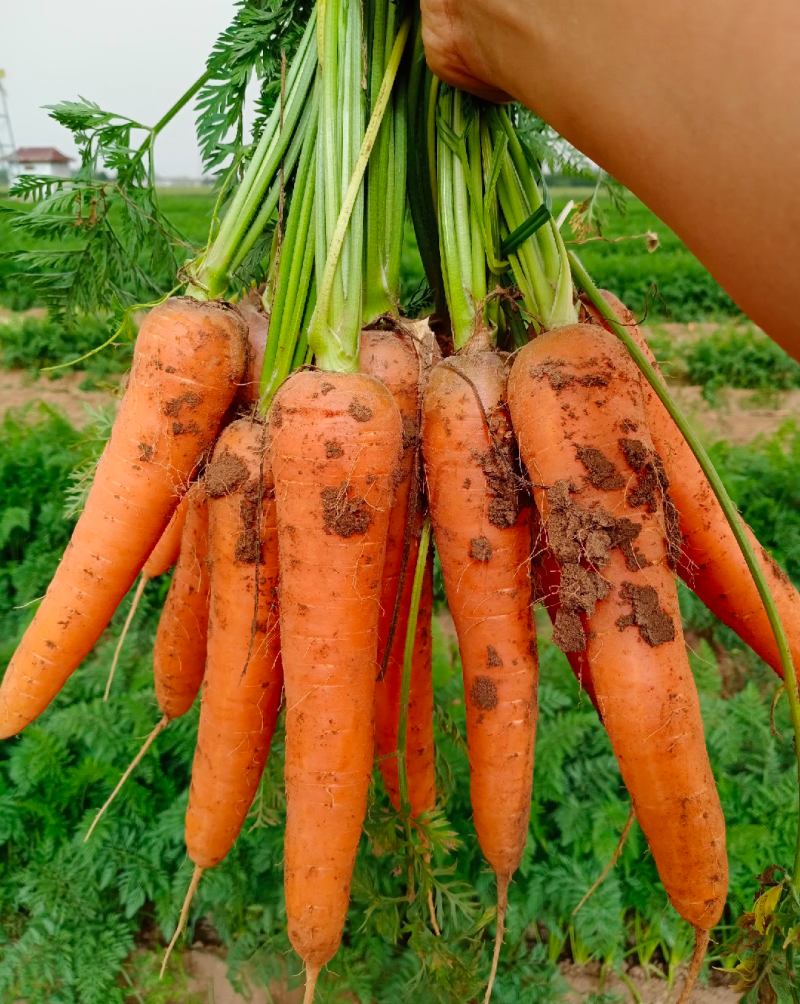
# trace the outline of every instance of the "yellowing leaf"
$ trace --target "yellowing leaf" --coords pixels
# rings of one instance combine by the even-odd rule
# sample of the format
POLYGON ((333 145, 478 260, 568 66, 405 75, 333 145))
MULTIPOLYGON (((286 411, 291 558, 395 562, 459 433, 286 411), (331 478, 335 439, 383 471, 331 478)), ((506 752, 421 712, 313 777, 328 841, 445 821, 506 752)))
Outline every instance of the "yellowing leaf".
POLYGON ((792 944, 800 944, 800 924, 792 926, 787 934, 782 947, 785 949, 792 944))
POLYGON ((773 915, 780 899, 783 887, 783 882, 764 892, 757 900, 754 907, 755 923, 756 930, 763 935, 767 926, 768 918, 773 915))

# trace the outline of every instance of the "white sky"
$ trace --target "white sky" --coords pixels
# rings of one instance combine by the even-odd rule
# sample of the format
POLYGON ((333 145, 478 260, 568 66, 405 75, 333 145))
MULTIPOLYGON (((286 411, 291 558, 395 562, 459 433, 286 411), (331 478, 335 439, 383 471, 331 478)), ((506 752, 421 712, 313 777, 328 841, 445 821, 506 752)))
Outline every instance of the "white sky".
MULTIPOLYGON (((98 103, 103 109, 123 114, 152 126, 201 73, 215 39, 230 21, 234 8, 231 0, 21 0, 0 0, 0 67, 6 71, 5 85, 16 146, 55 146, 70 157, 76 153, 68 131, 51 120, 41 106, 82 96, 98 103)), ((201 164, 194 133, 194 111, 191 104, 160 134, 156 154, 156 170, 162 177, 200 176, 201 164)))

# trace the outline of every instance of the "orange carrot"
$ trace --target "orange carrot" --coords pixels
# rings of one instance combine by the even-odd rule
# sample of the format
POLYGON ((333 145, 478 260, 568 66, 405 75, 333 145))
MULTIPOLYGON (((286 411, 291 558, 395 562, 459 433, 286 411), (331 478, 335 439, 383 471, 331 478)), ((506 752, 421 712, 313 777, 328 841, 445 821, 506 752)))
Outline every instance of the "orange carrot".
POLYGON ((672 568, 676 545, 675 528, 665 515, 664 497, 670 488, 648 432, 639 372, 617 339, 598 326, 581 323, 540 336, 518 353, 509 382, 509 403, 521 454, 536 488, 535 494, 552 550, 560 567, 560 609, 553 636, 563 649, 587 660, 599 708, 639 821, 672 904, 696 929, 697 958, 701 961, 708 932, 721 917, 727 889, 724 819, 708 760, 698 697, 686 654, 672 568))
POLYGON ((264 311, 260 296, 253 298, 249 297, 243 301, 240 308, 248 326, 248 343, 247 366, 243 383, 236 399, 242 404, 252 404, 258 401, 260 390, 260 382, 269 328, 269 317, 264 311))
MULTIPOLYGON (((84 842, 89 840, 97 825, 156 738, 173 719, 186 713, 194 702, 204 672, 208 613, 208 574, 206 560, 208 520, 207 497, 201 485, 196 482, 184 497, 178 510, 186 512, 178 560, 158 626, 153 654, 155 689, 162 716, 124 772, 110 795, 98 812, 84 838, 84 842)), ((148 562, 152 568, 163 567, 152 561, 152 555, 148 562)))
POLYGON ((209 607, 209 579, 207 558, 208 542, 208 500, 203 485, 197 482, 184 497, 189 503, 180 554, 159 621, 153 652, 155 693, 162 713, 169 720, 182 716, 192 706, 202 682, 205 665, 209 607))
POLYGON ((166 573, 177 562, 188 505, 188 494, 181 499, 161 537, 145 563, 140 576, 135 593, 114 653, 104 694, 104 701, 108 700, 118 661, 128 632, 137 608, 147 584, 151 579, 166 573))
MULTIPOLYGON (((377 330, 362 331, 360 357, 361 371, 380 380, 388 388, 399 409, 403 425, 403 453, 397 479, 395 499, 391 511, 382 586, 378 642, 378 675, 375 694, 375 743, 379 766, 391 803, 398 812, 401 808, 396 755, 405 641, 424 510, 421 504, 421 481, 419 417, 421 377, 436 348, 430 330, 419 346, 410 332, 377 330), (409 506, 413 507, 409 523, 409 506)), ((407 771, 411 815, 415 817, 435 806, 435 765, 434 761, 431 621, 433 597, 432 562, 424 580, 417 625, 408 712, 407 771)))
MULTIPOLYGON (((663 404, 649 385, 643 380, 644 407, 653 442, 661 455, 671 484, 670 493, 677 511, 682 539, 677 569, 680 576, 710 610, 779 674, 783 675, 775 639, 762 602, 739 547, 711 487, 694 455, 663 404)), ((747 528, 751 543, 771 590, 788 639, 796 671, 800 675, 800 595, 789 578, 747 528)), ((604 297, 658 372, 658 365, 631 312, 613 295, 604 291, 604 297)))
POLYGON ((46 595, 12 659, 0 689, 0 739, 14 735, 41 714, 97 641, 164 531, 176 505, 214 439, 218 425, 242 377, 245 359, 245 328, 239 312, 227 304, 180 298, 168 300, 150 312, 138 335, 131 378, 109 442, 101 458, 87 503, 46 595))
POLYGON ((171 951, 184 927, 189 905, 203 871, 220 863, 233 846, 256 794, 265 767, 280 705, 282 678, 277 604, 278 560, 274 492, 266 452, 266 427, 260 422, 242 418, 228 426, 220 436, 203 481, 208 500, 208 552, 210 571, 207 660, 186 822, 186 845, 195 868, 179 922, 162 964, 162 976, 171 951))
POLYGON ((276 394, 270 414, 271 448, 276 498, 280 564, 280 629, 286 693, 286 778, 287 810, 284 869, 289 937, 307 970, 306 1000, 311 1000, 319 970, 338 950, 347 911, 352 871, 366 808, 373 761, 373 712, 381 588, 390 510, 402 441, 401 417, 391 395, 381 383, 366 375, 300 371, 288 379, 276 394))
POLYGON ((479 845, 497 877, 498 915, 496 945, 486 1000, 491 991, 502 941, 508 886, 524 852, 529 822, 537 709, 538 662, 531 607, 529 499, 515 468, 513 438, 505 402, 506 362, 494 352, 458 355, 435 366, 425 393, 423 417, 423 448, 432 522, 449 602, 459 640, 464 678, 472 808, 479 845))

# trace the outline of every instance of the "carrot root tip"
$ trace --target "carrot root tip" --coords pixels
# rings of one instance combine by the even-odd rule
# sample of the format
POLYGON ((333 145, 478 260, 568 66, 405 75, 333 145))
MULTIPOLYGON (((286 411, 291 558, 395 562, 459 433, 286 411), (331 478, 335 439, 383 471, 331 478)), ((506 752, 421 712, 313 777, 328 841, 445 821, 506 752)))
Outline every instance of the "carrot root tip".
POLYGON ((303 1000, 303 1004, 312 1004, 314 998, 316 985, 321 967, 308 965, 306 967, 306 980, 305 991, 303 1000))
POLYGON ((198 885, 203 873, 203 868, 196 864, 193 873, 182 908, 178 924, 171 940, 166 950, 162 963, 159 975, 159 982, 163 979, 170 956, 178 940, 185 929, 191 904, 198 885))
POLYGON ((435 936, 439 937, 441 933, 436 916, 433 893, 433 889, 429 889, 428 894, 428 906, 431 926, 435 936))
POLYGON ((677 1004, 687 1004, 703 964, 708 948, 710 937, 710 932, 699 928, 695 928, 695 945, 685 982, 678 999, 677 1004))
POLYGON ((510 882, 510 876, 503 876, 497 875, 497 927, 492 962, 484 1003, 489 1004, 497 972, 500 954, 504 936, 504 922, 508 899, 508 889, 510 882))
POLYGON ((84 843, 88 842, 97 825, 102 817, 110 806, 125 783, 144 756, 152 743, 164 728, 169 724, 170 718, 164 715, 145 740, 142 746, 123 774, 109 797, 97 813, 91 825, 84 838, 84 843))

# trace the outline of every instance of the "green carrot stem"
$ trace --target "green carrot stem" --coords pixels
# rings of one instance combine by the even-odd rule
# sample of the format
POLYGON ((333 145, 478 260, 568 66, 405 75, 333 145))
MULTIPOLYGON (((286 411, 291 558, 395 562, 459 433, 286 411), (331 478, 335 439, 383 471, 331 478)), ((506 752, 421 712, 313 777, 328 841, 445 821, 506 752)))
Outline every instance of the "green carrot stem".
POLYGON ((316 15, 313 11, 286 79, 286 98, 283 109, 277 104, 269 117, 241 183, 222 222, 214 243, 186 270, 193 282, 189 292, 200 297, 214 298, 223 294, 228 285, 232 262, 237 256, 241 243, 263 203, 264 196, 273 181, 290 143, 306 102, 307 95, 315 74, 316 62, 315 24, 316 15))
POLYGON ((411 817, 407 765, 407 745, 409 708, 412 668, 420 601, 428 557, 431 534, 430 518, 426 516, 421 531, 418 554, 415 568, 406 633, 401 681, 397 747, 398 782, 402 814, 406 828, 406 838, 410 846, 411 836, 410 821, 411 817))
MULTIPOLYGON (((281 178, 277 177, 273 182, 257 214, 241 239, 237 252, 230 262, 228 270, 231 275, 235 273, 264 232, 279 203, 281 190, 281 178)), ((298 162, 308 128, 311 122, 316 120, 316 103, 312 97, 303 110, 302 117, 295 131, 283 162, 284 174, 284 184, 289 178, 298 162)))
POLYGON ((428 148, 427 125, 428 90, 431 86, 432 76, 427 68, 421 36, 421 18, 418 10, 415 19, 414 42, 409 58, 407 74, 404 79, 408 129, 407 156, 407 182, 409 209, 427 282, 433 292, 436 312, 445 319, 447 311, 444 293, 436 214, 430 182, 430 152, 428 148))
MULTIPOLYGON (((698 437, 673 400, 669 392, 642 351, 608 305, 575 253, 570 251, 568 255, 576 283, 583 290, 614 333, 622 342, 656 394, 662 402, 691 449, 708 481, 720 505, 737 542, 763 603, 779 653, 795 740, 796 755, 798 759, 798 783, 800 787, 800 697, 789 643, 770 589, 753 549, 738 511, 698 437)), ((795 858, 791 881, 793 891, 800 892, 800 826, 796 837, 795 858)))
MULTIPOLYGON (((411 21, 410 16, 406 16, 397 34, 371 117, 362 141, 327 249, 325 264, 319 283, 317 304, 309 333, 309 342, 321 367, 332 371, 355 372, 358 368, 358 340, 360 329, 360 302, 354 330, 333 330, 329 322, 329 313, 337 270, 354 207, 362 192, 363 177, 391 92, 409 32, 411 21)), ((350 264, 357 273, 362 268, 360 239, 357 258, 352 248, 350 264)), ((354 229, 354 237, 363 233, 363 220, 359 220, 354 229)), ((360 37, 357 46, 352 46, 360 57, 360 37)))

